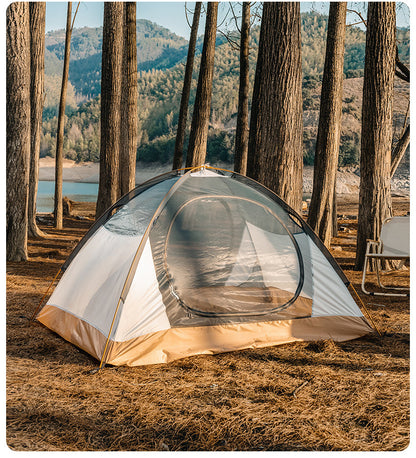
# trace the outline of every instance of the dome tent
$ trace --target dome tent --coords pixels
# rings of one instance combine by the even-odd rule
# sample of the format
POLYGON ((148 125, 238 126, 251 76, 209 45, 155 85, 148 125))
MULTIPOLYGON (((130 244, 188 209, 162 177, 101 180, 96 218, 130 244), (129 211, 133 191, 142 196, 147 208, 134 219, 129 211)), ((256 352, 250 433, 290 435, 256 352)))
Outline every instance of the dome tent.
POLYGON ((196 354, 210 354, 246 348, 262 347, 291 342, 330 339, 341 341, 359 337, 373 331, 348 291, 348 280, 334 259, 302 218, 271 191, 251 179, 236 173, 204 166, 195 169, 170 172, 147 182, 123 197, 98 219, 71 254, 62 267, 63 274, 53 293, 38 315, 37 320, 101 361, 100 368, 104 364, 131 366, 166 362, 196 354))

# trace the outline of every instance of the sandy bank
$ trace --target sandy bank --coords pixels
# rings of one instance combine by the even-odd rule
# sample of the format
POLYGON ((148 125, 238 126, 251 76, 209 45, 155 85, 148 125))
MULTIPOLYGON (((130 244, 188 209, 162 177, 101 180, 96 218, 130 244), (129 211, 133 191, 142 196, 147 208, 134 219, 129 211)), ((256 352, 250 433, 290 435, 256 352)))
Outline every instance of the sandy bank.
MULTIPOLYGON (((64 181, 95 183, 99 183, 99 164, 90 162, 78 163, 68 159, 64 159, 63 166, 63 177, 64 181)), ((159 166, 138 164, 136 170, 136 184, 142 183, 147 180, 170 170, 170 166, 159 166)), ((50 157, 40 158, 39 173, 39 180, 46 181, 54 181, 55 177, 55 159, 50 157)))
MULTIPOLYGON (((80 163, 70 160, 64 159, 63 178, 66 181, 98 183, 99 179, 99 164, 90 162, 80 163)), ((354 194, 358 193, 360 180, 357 167, 345 167, 337 172, 337 194, 354 194)), ((139 184, 147 180, 170 170, 170 165, 151 165, 138 163, 136 170, 136 183, 139 184)), ((407 171, 398 171, 392 181, 392 190, 393 194, 410 195, 410 177, 407 171)), ((52 157, 40 158, 39 179, 45 181, 53 181, 55 174, 55 162, 52 157)), ((303 179, 304 193, 308 194, 312 193, 313 179, 313 166, 304 167, 303 179)), ((221 164, 220 167, 229 168, 229 165, 221 164)))

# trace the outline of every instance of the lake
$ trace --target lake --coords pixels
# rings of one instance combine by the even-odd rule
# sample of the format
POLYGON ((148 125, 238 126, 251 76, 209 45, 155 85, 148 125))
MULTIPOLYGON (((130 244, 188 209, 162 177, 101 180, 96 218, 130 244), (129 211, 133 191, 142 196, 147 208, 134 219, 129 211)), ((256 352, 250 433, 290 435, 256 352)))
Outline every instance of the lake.
MULTIPOLYGON (((98 183, 70 182, 63 181, 63 196, 78 202, 96 202, 98 191, 98 183)), ((53 212, 54 204, 55 181, 39 181, 37 197, 37 212, 44 213, 48 213, 53 212)), ((310 193, 303 194, 303 201, 311 197, 310 193)))
MULTIPOLYGON (((63 196, 65 196, 72 200, 82 202, 95 202, 98 194, 98 183, 68 182, 63 181, 63 196)), ((39 181, 38 185, 37 202, 37 212, 53 212, 54 203, 55 181, 39 181)))

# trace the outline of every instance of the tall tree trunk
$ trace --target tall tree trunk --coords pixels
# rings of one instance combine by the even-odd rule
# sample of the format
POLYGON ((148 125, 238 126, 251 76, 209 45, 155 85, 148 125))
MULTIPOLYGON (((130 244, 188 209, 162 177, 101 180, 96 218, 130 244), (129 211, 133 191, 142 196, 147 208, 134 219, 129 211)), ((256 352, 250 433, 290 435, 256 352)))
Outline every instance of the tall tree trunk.
POLYGON ((6 117, 6 256, 8 261, 23 261, 27 259, 27 221, 29 166, 30 148, 30 45, 29 6, 28 2, 14 2, 8 6, 6 16, 6 117))
POLYGON ((242 12, 241 34, 240 43, 240 75, 239 88, 238 109, 236 129, 235 149, 234 158, 234 170, 239 173, 245 175, 247 168, 248 141, 249 131, 249 125, 248 127, 249 117, 248 103, 249 97, 249 49, 250 27, 250 2, 244 2, 242 12))
POLYGON ((122 196, 135 187, 136 158, 137 152, 137 132, 138 128, 137 119, 138 114, 137 105, 138 90, 137 87, 137 54, 136 31, 136 2, 126 2, 124 5, 124 39, 123 54, 122 77, 121 110, 120 176, 120 191, 122 196))
POLYGON ((29 2, 30 14, 30 44, 31 66, 30 72, 31 76, 30 92, 31 106, 31 142, 30 161, 29 184, 28 217, 28 235, 32 237, 44 237, 45 235, 38 227, 36 223, 36 203, 38 183, 39 166, 40 143, 42 131, 42 120, 44 92, 44 65, 45 43, 45 24, 46 2, 29 2))
POLYGON ((183 151, 185 136, 188 111, 189 98, 190 94, 192 79, 193 68, 195 52, 199 22, 202 2, 196 2, 194 12, 189 43, 185 70, 184 81, 181 99, 178 121, 178 124, 172 170, 180 169, 183 165, 183 151))
POLYGON ((347 2, 331 2, 329 12, 326 52, 322 85, 318 131, 315 155, 313 189, 308 218, 308 222, 318 235, 326 246, 330 247, 333 225, 333 209, 336 196, 335 189, 339 150, 341 129, 343 78, 347 2))
POLYGON ((59 109, 58 120, 56 144, 55 171, 55 184, 54 207, 54 214, 55 228, 62 229, 63 225, 63 197, 62 193, 63 179, 63 148, 64 134, 65 112, 68 77, 69 70, 70 48, 70 44, 72 31, 71 27, 72 11, 72 2, 68 2, 67 13, 66 33, 65 38, 65 46, 63 71, 59 109))
POLYGON ((296 210, 301 210, 302 198, 303 141, 301 48, 300 33, 300 6, 298 2, 264 2, 263 13, 254 86, 250 125, 247 175, 257 180, 271 189, 296 210))
POLYGON ((368 7, 362 113, 361 155, 360 162, 360 187, 356 259, 355 268, 360 271, 363 266, 367 239, 378 239, 383 221, 392 214, 391 199, 391 185, 390 181, 391 165, 392 123, 393 107, 393 88, 395 68, 396 19, 394 2, 369 2, 368 7))
POLYGON ((120 111, 123 39, 123 2, 104 2, 104 15, 102 57, 101 104, 101 132, 99 188, 97 200, 96 219, 117 200, 119 192, 119 162, 120 140, 120 111))
POLYGON ((213 76, 217 20, 218 6, 218 2, 208 2, 203 48, 201 58, 200 70, 196 95, 194 106, 186 164, 187 167, 195 167, 204 164, 206 156, 207 141, 211 102, 213 76))

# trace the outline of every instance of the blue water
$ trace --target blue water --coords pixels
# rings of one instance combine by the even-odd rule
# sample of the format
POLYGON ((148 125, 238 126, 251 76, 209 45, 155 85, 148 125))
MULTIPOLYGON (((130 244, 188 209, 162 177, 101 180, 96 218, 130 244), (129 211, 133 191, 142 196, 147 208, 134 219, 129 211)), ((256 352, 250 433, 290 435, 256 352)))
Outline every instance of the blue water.
MULTIPOLYGON (((72 200, 80 202, 96 202, 98 191, 98 183, 67 182, 63 181, 63 196, 65 196, 72 200)), ((53 211, 54 203, 55 181, 39 181, 38 185, 37 202, 37 212, 45 213, 49 213, 53 211)), ((312 196, 309 194, 303 194, 303 201, 312 196)))
MULTIPOLYGON (((63 196, 65 196, 72 200, 82 202, 96 202, 98 191, 98 183, 63 182, 63 196)), ((53 212, 54 203, 55 181, 39 181, 37 197, 37 212, 53 212)))

